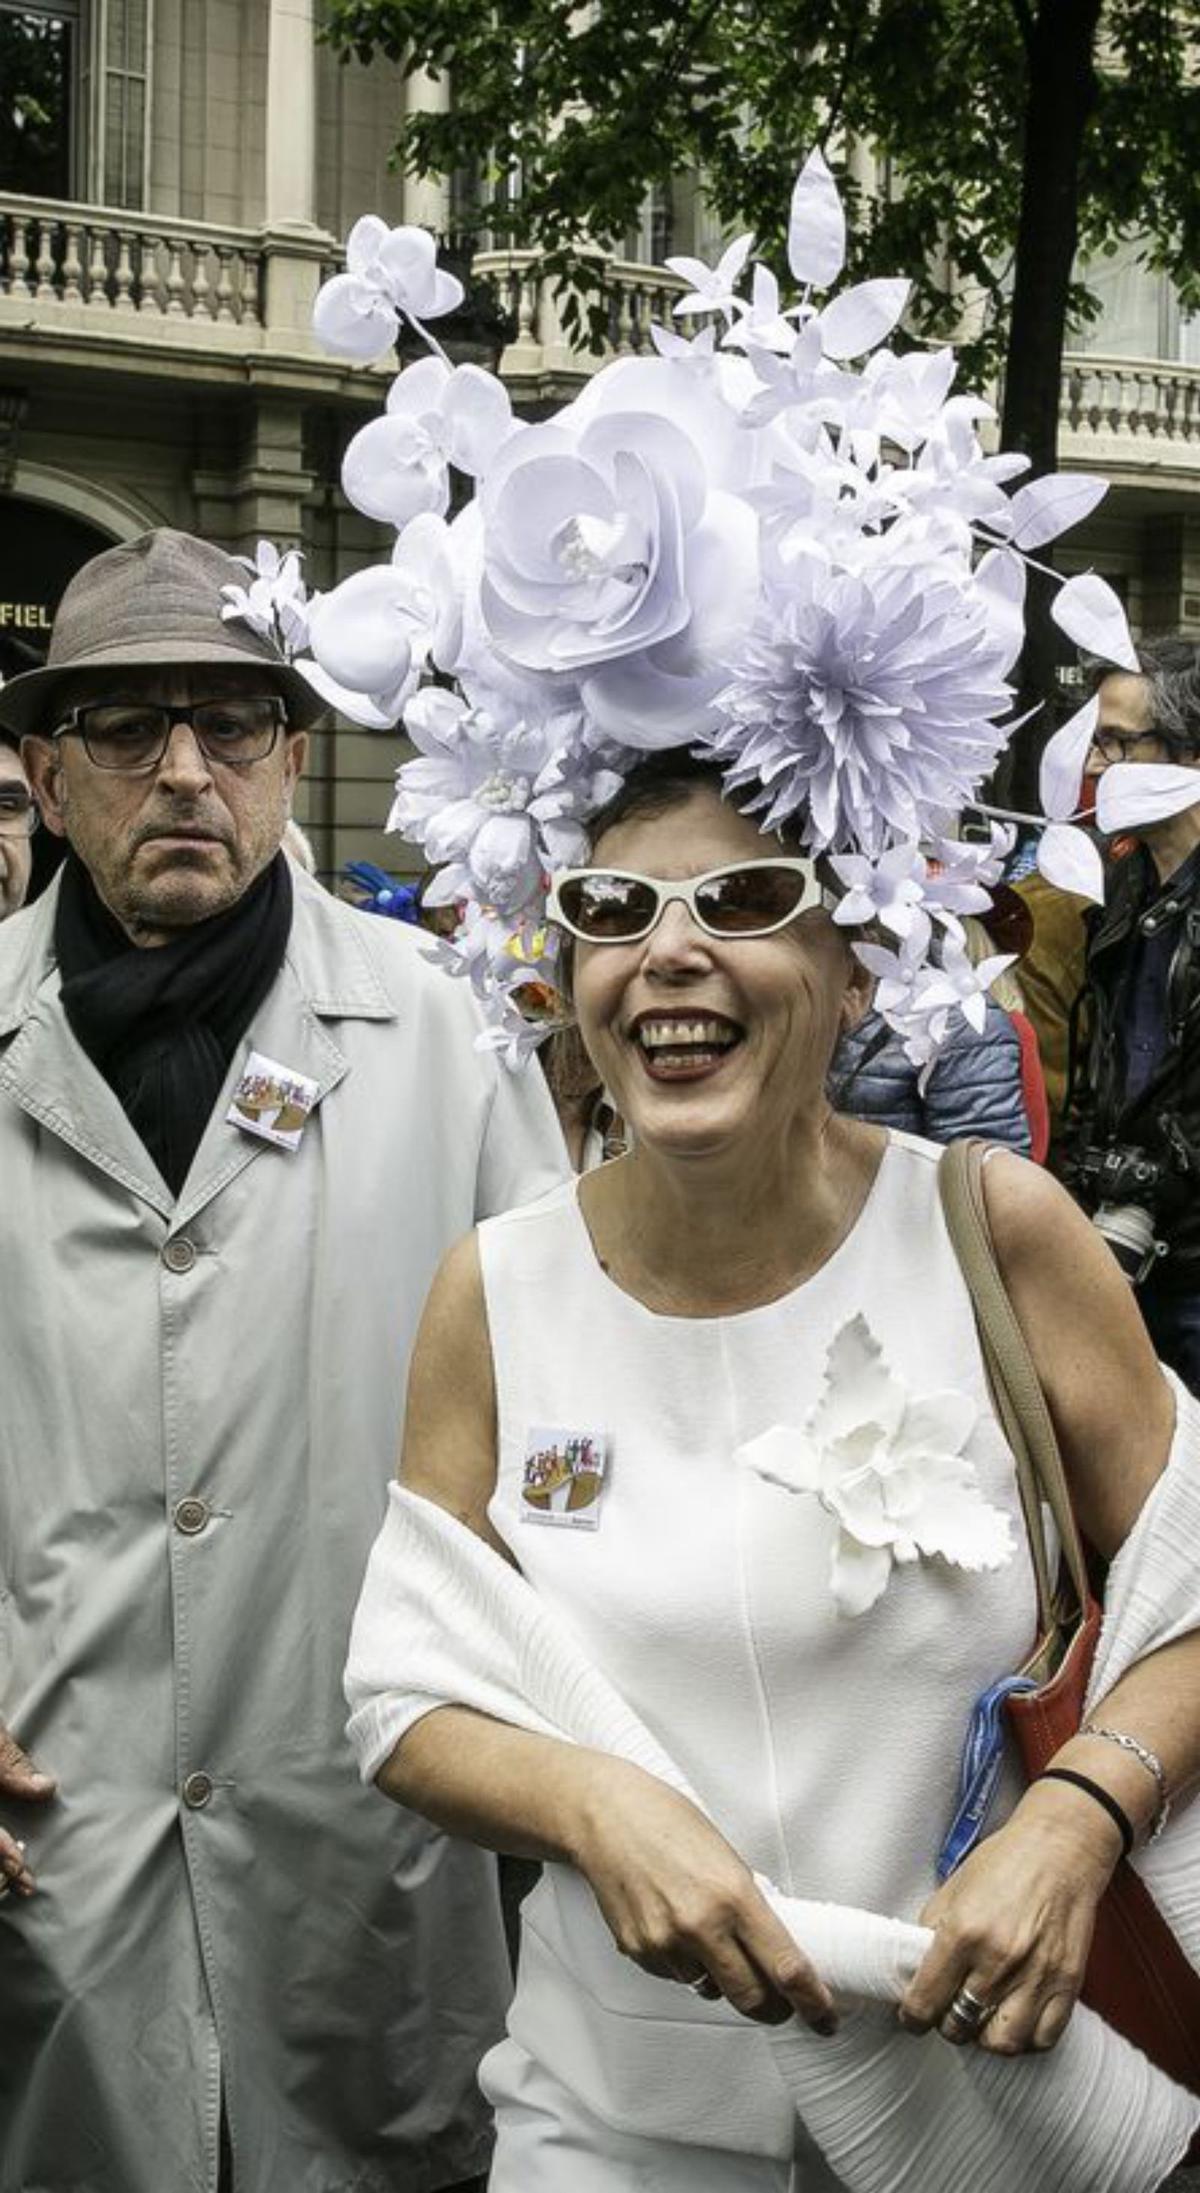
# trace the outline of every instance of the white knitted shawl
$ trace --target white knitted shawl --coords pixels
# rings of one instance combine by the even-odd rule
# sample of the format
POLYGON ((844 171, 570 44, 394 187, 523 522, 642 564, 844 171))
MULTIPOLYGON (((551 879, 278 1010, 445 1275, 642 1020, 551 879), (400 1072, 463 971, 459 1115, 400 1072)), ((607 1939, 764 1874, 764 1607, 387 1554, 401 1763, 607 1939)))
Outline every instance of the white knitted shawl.
MULTIPOLYGON (((922 2043, 851 2013, 833 2039, 816 2039, 800 2021, 758 2032, 805 2123, 850 2193, 1088 2193, 1152 2193, 1180 2158, 1200 2123, 1200 2103, 1172 2084, 1092 2013, 1079 2006, 1055 2051, 1011 2060, 932 2039, 922 2043)), ((440 1508, 393 1485, 387 1517, 371 1557, 354 1625, 346 1677, 351 1736, 364 1780, 371 1780, 408 1727, 442 1704, 457 1704, 531 1731, 612 1753, 637 1764, 697 1801, 679 1770, 558 1618, 508 1563, 440 1508)), ((1200 1623, 1200 1409, 1178 1386, 1177 1426, 1168 1466, 1111 1569, 1091 1697, 1101 1698, 1134 1661, 1200 1623)), ((784 1897, 765 1880, 761 1885, 796 1940, 842 2001, 897 2001, 931 1938, 927 1929, 879 1915, 784 1897)), ((1200 1807, 1180 1806, 1162 1838, 1136 1860, 1192 1960, 1200 1967, 1200 1807)))

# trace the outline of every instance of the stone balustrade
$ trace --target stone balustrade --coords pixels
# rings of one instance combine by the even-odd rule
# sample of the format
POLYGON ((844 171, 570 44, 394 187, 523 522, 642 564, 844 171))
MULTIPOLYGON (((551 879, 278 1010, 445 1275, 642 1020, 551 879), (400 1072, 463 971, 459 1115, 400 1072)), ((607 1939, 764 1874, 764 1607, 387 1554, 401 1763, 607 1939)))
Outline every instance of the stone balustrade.
POLYGON ((1189 451, 1193 462, 1200 456, 1200 366, 1161 360, 1075 354, 1064 358, 1060 415, 1061 429, 1076 458, 1086 458, 1089 443, 1095 444, 1098 463, 1114 443, 1122 445, 1123 461, 1136 463, 1141 456, 1152 462, 1159 455, 1172 463, 1189 451))
POLYGON ((98 316, 136 315, 143 319, 180 319, 251 329, 263 322, 266 255, 259 235, 194 223, 162 222, 99 207, 0 195, 0 296, 42 307, 82 308, 98 316))
MULTIPOLYGON (((518 251, 477 253, 471 266, 474 280, 489 281, 516 332, 501 359, 501 370, 516 396, 557 393, 585 381, 608 357, 652 354, 651 323, 681 326, 672 319, 672 307, 685 288, 679 278, 660 266, 612 259, 601 260, 608 297, 608 349, 601 355, 572 348, 560 320, 555 282, 537 278, 533 253, 518 251)), ((689 323, 682 323, 686 332, 694 332, 689 323)))
MULTIPOLYGON (((311 302, 320 281, 341 263, 332 239, 315 230, 304 233, 224 228, 80 204, 0 193, 0 327, 72 330, 92 339, 102 334, 227 352, 273 346, 316 358, 310 327, 311 302)), ((1200 490, 1200 364, 1077 353, 1062 361, 1061 459, 1131 475, 1194 472, 1200 490)), ((500 368, 517 402, 560 401, 590 377, 604 357, 573 348, 562 326, 554 283, 537 276, 532 252, 477 252, 472 274, 490 284, 512 331, 500 368)), ((652 322, 695 333, 692 323, 672 318, 684 285, 664 267, 600 257, 608 300, 608 356, 650 355, 652 322)))

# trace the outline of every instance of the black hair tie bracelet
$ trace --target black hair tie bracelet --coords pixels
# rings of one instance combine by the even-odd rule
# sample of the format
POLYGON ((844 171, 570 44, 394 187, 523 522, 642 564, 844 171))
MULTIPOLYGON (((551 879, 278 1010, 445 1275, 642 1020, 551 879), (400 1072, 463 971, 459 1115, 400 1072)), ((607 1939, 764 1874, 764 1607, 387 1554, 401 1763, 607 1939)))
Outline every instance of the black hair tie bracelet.
POLYGON ((1058 1780, 1078 1788, 1093 1798, 1108 1814, 1120 1833, 1123 1848, 1122 1855, 1127 1859, 1133 1850, 1135 1839, 1134 1829, 1127 1814, 1116 1798, 1100 1784, 1089 1777, 1069 1768, 1050 1767, 1043 1770, 1037 1780, 1058 1780))

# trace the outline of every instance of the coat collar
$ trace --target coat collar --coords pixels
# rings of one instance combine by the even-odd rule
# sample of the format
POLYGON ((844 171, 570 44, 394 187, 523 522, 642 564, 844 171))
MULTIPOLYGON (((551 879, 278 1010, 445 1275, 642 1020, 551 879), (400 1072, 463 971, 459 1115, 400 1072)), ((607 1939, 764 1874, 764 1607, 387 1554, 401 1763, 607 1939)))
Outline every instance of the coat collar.
MULTIPOLYGON (((32 907, 11 918, 0 931, 0 1089, 43 1125, 176 1226, 183 1226, 248 1164, 266 1155, 283 1164, 293 1160, 227 1123, 225 1116, 246 1057, 246 1038, 241 1041, 177 1203, 173 1199, 109 1086, 76 1043, 59 1003, 59 975, 53 949, 57 882, 32 907)), ((394 1021, 399 1009, 384 976, 382 957, 372 950, 372 918, 340 904, 311 879, 296 871, 292 928, 283 967, 248 1031, 255 1048, 316 1081, 319 1104, 344 1076, 348 1064, 327 1023, 351 1019, 394 1021)))

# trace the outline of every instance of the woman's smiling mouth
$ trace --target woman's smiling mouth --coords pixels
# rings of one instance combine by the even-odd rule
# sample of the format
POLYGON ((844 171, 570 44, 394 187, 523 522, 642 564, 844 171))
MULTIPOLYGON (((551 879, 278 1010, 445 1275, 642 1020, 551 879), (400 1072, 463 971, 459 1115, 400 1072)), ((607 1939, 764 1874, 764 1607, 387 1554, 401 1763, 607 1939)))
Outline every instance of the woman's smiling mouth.
POLYGON ((697 1011, 649 1012, 637 1016, 629 1032, 647 1073, 654 1079, 669 1080, 698 1078, 714 1071, 743 1039, 743 1032, 738 1024, 722 1015, 697 1011))

